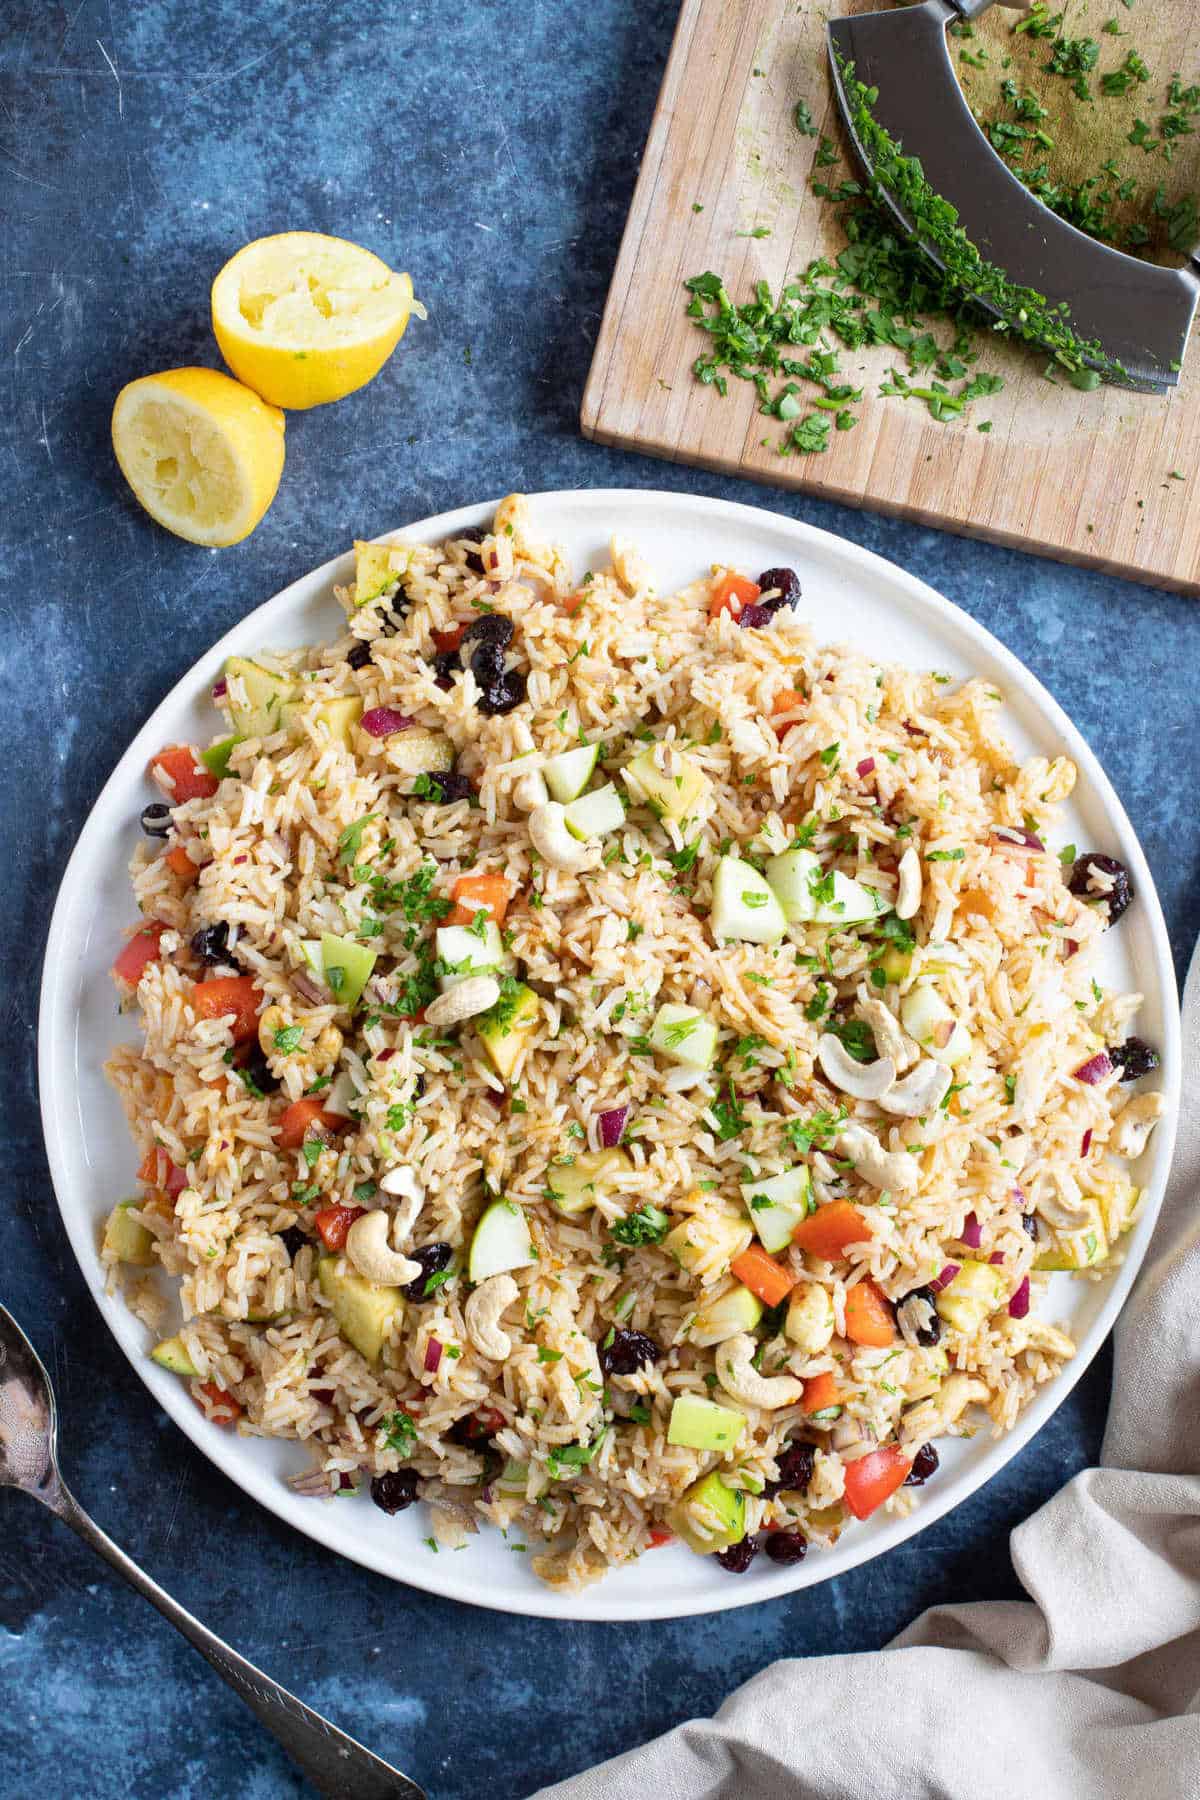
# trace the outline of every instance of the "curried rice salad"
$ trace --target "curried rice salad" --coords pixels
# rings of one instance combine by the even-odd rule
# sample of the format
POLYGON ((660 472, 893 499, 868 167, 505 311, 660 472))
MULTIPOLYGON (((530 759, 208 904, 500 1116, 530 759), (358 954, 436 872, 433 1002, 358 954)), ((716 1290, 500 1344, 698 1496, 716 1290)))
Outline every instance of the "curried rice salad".
POLYGON ((818 643, 798 618, 796 572, 719 569, 668 596, 630 543, 614 538, 610 566, 575 578, 514 494, 493 523, 436 546, 359 544, 343 636, 305 651, 230 659, 213 695, 226 727, 209 747, 169 746, 157 755, 132 879, 142 918, 113 967, 143 1037, 109 1061, 140 1153, 139 1189, 108 1218, 103 1257, 214 1427, 303 1440, 312 1464, 293 1484, 313 1498, 352 1490, 390 1514, 422 1502, 437 1549, 490 1524, 515 1533, 546 1583, 573 1588, 673 1538, 741 1573, 757 1551, 793 1563, 879 1508, 902 1513, 937 1466, 938 1439, 1007 1428, 1075 1347, 1040 1311, 1051 1270, 1092 1274, 1112 1258, 1139 1205, 1130 1172, 1164 1106, 1161 1094, 1132 1087, 1159 1059, 1129 1028, 1141 997, 1102 992, 1093 975, 1094 945, 1132 899, 1126 870, 1111 856, 1050 848, 1056 807, 1076 780, 1066 758, 1016 763, 999 729, 1000 693, 818 643), (184 1323, 174 1332, 156 1268, 175 1278, 184 1323))

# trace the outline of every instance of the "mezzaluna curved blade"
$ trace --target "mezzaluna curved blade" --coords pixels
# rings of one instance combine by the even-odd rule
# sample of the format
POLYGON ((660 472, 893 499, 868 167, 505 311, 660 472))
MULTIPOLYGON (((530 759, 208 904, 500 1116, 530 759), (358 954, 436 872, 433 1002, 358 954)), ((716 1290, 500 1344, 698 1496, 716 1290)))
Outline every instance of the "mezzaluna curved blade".
MULTIPOLYGON (((1126 373, 1125 386, 1161 392, 1177 383, 1200 286, 1189 271, 1165 269, 1104 246, 1058 217, 1023 186, 992 148, 973 117, 954 71, 945 30, 960 14, 945 0, 922 0, 924 4, 831 21, 828 27, 830 61, 841 115, 865 170, 874 176, 871 154, 858 136, 841 76, 841 63, 853 64, 856 80, 879 91, 872 115, 908 156, 917 158, 932 189, 955 207, 964 230, 983 256, 1014 281, 1068 307, 1072 327, 1082 341, 1097 340, 1126 373)), ((885 200, 907 234, 916 235, 900 200, 880 184, 885 200)), ((917 238, 927 255, 944 267, 937 244, 917 238)), ((980 297, 984 309, 1000 318, 998 309, 980 297)))

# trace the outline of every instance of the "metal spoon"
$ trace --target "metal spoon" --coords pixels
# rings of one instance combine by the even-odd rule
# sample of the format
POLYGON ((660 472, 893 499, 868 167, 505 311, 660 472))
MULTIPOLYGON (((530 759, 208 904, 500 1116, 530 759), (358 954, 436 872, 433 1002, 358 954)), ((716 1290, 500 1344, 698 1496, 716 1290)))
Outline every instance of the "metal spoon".
POLYGON ((321 1793, 337 1800, 427 1800, 422 1788, 318 1714, 228 1646, 157 1585, 96 1525, 65 1487, 57 1465, 57 1417, 55 1400, 47 1371, 11 1314, 0 1304, 0 1485, 17 1488, 34 1496, 96 1551, 188 1639, 254 1712, 321 1793))

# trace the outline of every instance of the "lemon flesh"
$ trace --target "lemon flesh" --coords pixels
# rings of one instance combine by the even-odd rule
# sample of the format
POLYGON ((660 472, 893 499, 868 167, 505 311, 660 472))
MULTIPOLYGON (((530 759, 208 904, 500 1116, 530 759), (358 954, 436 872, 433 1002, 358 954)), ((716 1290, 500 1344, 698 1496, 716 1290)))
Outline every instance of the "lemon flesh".
POLYGON ((314 232, 291 232, 254 241, 236 254, 218 274, 211 290, 213 329, 225 360, 239 379, 272 404, 289 409, 304 409, 336 400, 370 382, 394 350, 415 307, 410 276, 393 272, 374 254, 346 241, 314 232))
POLYGON ((113 407, 112 438, 117 460, 138 501, 155 520, 182 538, 207 546, 228 546, 246 537, 260 521, 274 498, 284 466, 284 416, 247 388, 216 370, 184 367, 141 378, 122 388, 113 407))

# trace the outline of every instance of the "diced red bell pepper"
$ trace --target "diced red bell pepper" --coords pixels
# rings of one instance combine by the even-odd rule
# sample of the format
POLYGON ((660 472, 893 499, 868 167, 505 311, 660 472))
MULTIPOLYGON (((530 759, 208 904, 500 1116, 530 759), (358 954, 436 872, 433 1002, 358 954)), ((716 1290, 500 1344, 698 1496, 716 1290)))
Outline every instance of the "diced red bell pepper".
POLYGON ((775 695, 771 707, 776 734, 782 738, 797 721, 793 719, 783 719, 781 715, 794 713, 797 709, 806 704, 806 697, 800 690, 785 688, 775 695))
POLYGON ((452 889, 452 897, 456 903, 447 920, 448 925, 471 925, 480 907, 485 908, 492 922, 499 926, 503 921, 513 894, 511 885, 505 876, 498 873, 463 874, 456 880, 452 889))
POLYGON ((726 611, 736 618, 746 606, 757 601, 761 591, 758 585, 746 578, 727 571, 716 580, 709 602, 708 611, 709 619, 714 620, 726 611))
POLYGON ((365 1209, 357 1206, 337 1204, 322 1209, 315 1215, 314 1224, 327 1249, 331 1251, 341 1251, 345 1246, 348 1231, 357 1218, 363 1216, 365 1209))
POLYGON ((179 745, 166 747, 152 758, 149 767, 149 772, 174 806, 196 798, 209 798, 218 791, 219 780, 201 764, 190 746, 179 745))
POLYGON ((873 1234, 865 1217, 849 1201, 836 1200, 819 1208, 800 1222, 793 1233, 793 1244, 823 1260, 832 1261, 844 1257, 849 1246, 870 1240, 873 1234))
POLYGON ((730 1266, 735 1277, 767 1306, 776 1307, 787 1295, 795 1284, 795 1278, 789 1270, 775 1260, 761 1246, 752 1244, 735 1258, 730 1266))
POLYGON ((208 1415, 214 1423, 224 1426, 232 1425, 242 1414, 244 1409, 238 1400, 215 1382, 210 1381, 199 1384, 199 1392, 207 1398, 211 1406, 211 1411, 208 1415))
POLYGON ((460 623, 443 630, 433 630, 432 636, 437 649, 441 654, 459 650, 466 628, 465 623, 460 623))
POLYGON ((112 973, 116 978, 132 987, 136 987, 146 967, 160 958, 160 939, 167 926, 162 923, 155 921, 141 927, 125 944, 112 965, 112 973))
POLYGON ((165 861, 174 874, 188 885, 192 885, 199 879, 199 866, 192 860, 184 846, 176 845, 166 852, 165 861))
POLYGON ((196 985, 189 1000, 197 1018, 211 1019, 232 1015, 231 1032, 235 1043, 244 1042, 256 1036, 258 1027, 258 1008, 263 995, 251 976, 211 978, 196 985))
POLYGON ((875 1283, 869 1280, 863 1280, 847 1290, 845 1301, 845 1335, 850 1341, 866 1347, 887 1348, 894 1343, 897 1335, 892 1310, 887 1298, 875 1283))
POLYGON ((318 1136, 328 1141, 336 1129, 345 1122, 339 1116, 325 1110, 319 1097, 302 1097, 291 1104, 281 1113, 277 1129, 280 1149, 298 1149, 310 1136, 318 1136))
POLYGON ((827 1371, 803 1380, 802 1406, 806 1414, 811 1415, 824 1412, 841 1405, 841 1398, 833 1372, 827 1371))
POLYGON ((913 1464, 896 1443, 882 1447, 860 1458, 846 1462, 844 1468, 846 1503, 859 1521, 865 1519, 887 1500, 904 1482, 913 1464))
POLYGON ((650 1528, 648 1535, 649 1547, 654 1548, 661 1547, 674 1541, 674 1534, 666 1528, 656 1526, 650 1528))
POLYGON ((164 1191, 173 1198, 188 1185, 188 1173, 175 1164, 161 1147, 152 1147, 146 1154, 137 1172, 137 1180, 164 1191))

